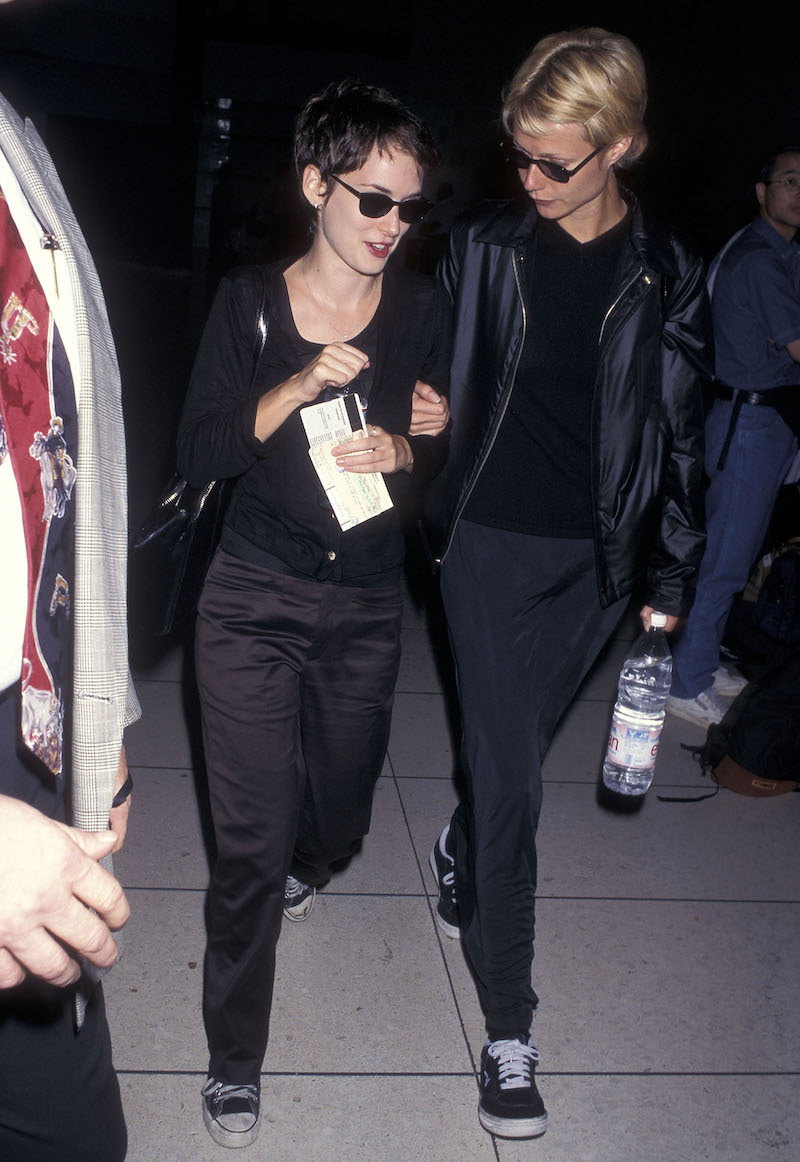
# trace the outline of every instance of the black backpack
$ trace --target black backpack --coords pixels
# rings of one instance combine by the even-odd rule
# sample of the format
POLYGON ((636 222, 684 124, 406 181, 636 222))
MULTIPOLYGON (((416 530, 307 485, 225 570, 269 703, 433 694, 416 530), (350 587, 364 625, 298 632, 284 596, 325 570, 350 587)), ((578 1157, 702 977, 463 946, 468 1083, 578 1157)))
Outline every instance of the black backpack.
POLYGON ((795 652, 748 684, 736 698, 721 721, 709 727, 704 745, 699 748, 688 747, 699 761, 704 771, 718 784, 742 794, 759 797, 770 796, 800 789, 800 653, 795 652))
POLYGON ((772 556, 771 566, 760 589, 753 613, 753 625, 758 631, 779 642, 794 646, 800 643, 800 538, 794 538, 780 547, 772 556))

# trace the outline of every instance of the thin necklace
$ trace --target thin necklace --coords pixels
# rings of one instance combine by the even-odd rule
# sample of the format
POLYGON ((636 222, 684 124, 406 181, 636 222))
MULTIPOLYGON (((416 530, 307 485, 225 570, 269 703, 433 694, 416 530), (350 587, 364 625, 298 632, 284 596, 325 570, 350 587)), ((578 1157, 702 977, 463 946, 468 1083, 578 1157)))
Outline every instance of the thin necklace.
POLYGON ((308 292, 312 301, 326 322, 346 341, 359 332, 360 328, 370 309, 377 284, 377 277, 373 282, 366 308, 353 327, 347 332, 342 331, 325 312, 311 288, 308 282, 305 271, 305 259, 301 263, 301 273, 308 292))

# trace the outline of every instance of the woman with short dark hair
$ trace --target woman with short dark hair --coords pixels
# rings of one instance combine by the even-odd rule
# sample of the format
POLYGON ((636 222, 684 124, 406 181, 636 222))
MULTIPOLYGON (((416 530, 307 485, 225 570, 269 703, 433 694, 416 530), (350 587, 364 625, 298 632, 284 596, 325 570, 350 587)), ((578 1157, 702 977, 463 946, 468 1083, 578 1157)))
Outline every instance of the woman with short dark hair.
POLYGON ((196 656, 206 762, 217 850, 209 891, 204 1014, 210 1050, 209 1078, 203 1089, 203 1118, 214 1140, 228 1147, 253 1142, 259 1127, 259 1073, 266 1048, 280 919, 304 920, 332 865, 352 855, 369 828, 373 788, 385 756, 399 655, 404 523, 413 510, 416 490, 436 473, 447 452, 442 437, 408 435, 415 381, 430 379, 440 389, 446 385, 449 350, 447 298, 434 282, 387 264, 408 227, 426 212, 421 183, 437 154, 423 121, 384 90, 346 80, 310 100, 298 119, 294 153, 302 194, 313 214, 312 242, 304 256, 265 268, 240 268, 222 281, 201 343, 179 433, 179 467, 192 483, 237 476, 220 544, 198 610, 196 656), (362 438, 323 446, 331 406, 344 395, 340 412, 362 438), (268 337, 254 376, 252 346, 264 287, 268 337), (344 508, 337 492, 346 480, 361 482, 344 508))

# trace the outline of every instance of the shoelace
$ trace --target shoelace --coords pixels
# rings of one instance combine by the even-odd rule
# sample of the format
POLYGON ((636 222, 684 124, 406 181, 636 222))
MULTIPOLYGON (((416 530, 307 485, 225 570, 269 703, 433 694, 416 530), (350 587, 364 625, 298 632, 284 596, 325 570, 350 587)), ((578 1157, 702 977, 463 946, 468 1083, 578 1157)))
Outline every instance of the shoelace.
POLYGON ((447 851, 441 838, 439 844, 440 851, 451 865, 451 870, 448 871, 441 875, 441 885, 446 888, 451 902, 454 906, 457 904, 455 884, 455 866, 453 858, 447 851))
POLYGON ((218 1104, 229 1099, 242 1099, 250 1103, 257 1101, 257 1087, 253 1085, 246 1085, 228 1084, 217 1082, 212 1078, 207 1081, 201 1092, 204 1097, 211 1097, 218 1104))
POLYGON ((290 898, 308 891, 309 886, 289 875, 286 880, 285 889, 285 896, 290 898))
POLYGON ((531 1064, 539 1061, 540 1055, 536 1048, 516 1040, 502 1040, 491 1043, 487 1053, 498 1062, 500 1089, 524 1088, 531 1084, 531 1064))

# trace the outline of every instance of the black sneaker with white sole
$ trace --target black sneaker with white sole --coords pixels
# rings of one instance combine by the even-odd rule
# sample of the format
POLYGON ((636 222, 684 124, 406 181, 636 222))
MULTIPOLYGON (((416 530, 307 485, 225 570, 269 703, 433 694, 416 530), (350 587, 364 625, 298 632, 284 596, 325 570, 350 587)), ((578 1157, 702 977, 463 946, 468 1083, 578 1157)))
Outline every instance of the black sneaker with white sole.
POLYGON ((535 1080, 535 1067, 539 1059, 539 1053, 530 1040, 510 1039, 485 1042, 481 1056, 479 1119, 482 1127, 492 1134, 509 1138, 535 1138, 545 1133, 548 1117, 535 1080))
POLYGON ((256 1140, 260 1126, 260 1096, 258 1085, 223 1084, 210 1076, 202 1089, 204 1123, 212 1138, 220 1145, 227 1148, 242 1148, 248 1146, 256 1140))
POLYGON ((283 914, 289 920, 295 922, 301 922, 306 920, 310 914, 315 900, 316 888, 309 886, 288 874, 285 886, 283 914))
POLYGON ((436 910, 436 922, 440 930, 450 939, 460 939, 460 924, 455 885, 455 861, 448 848, 450 824, 442 831, 430 854, 429 863, 437 882, 439 897, 436 910))

